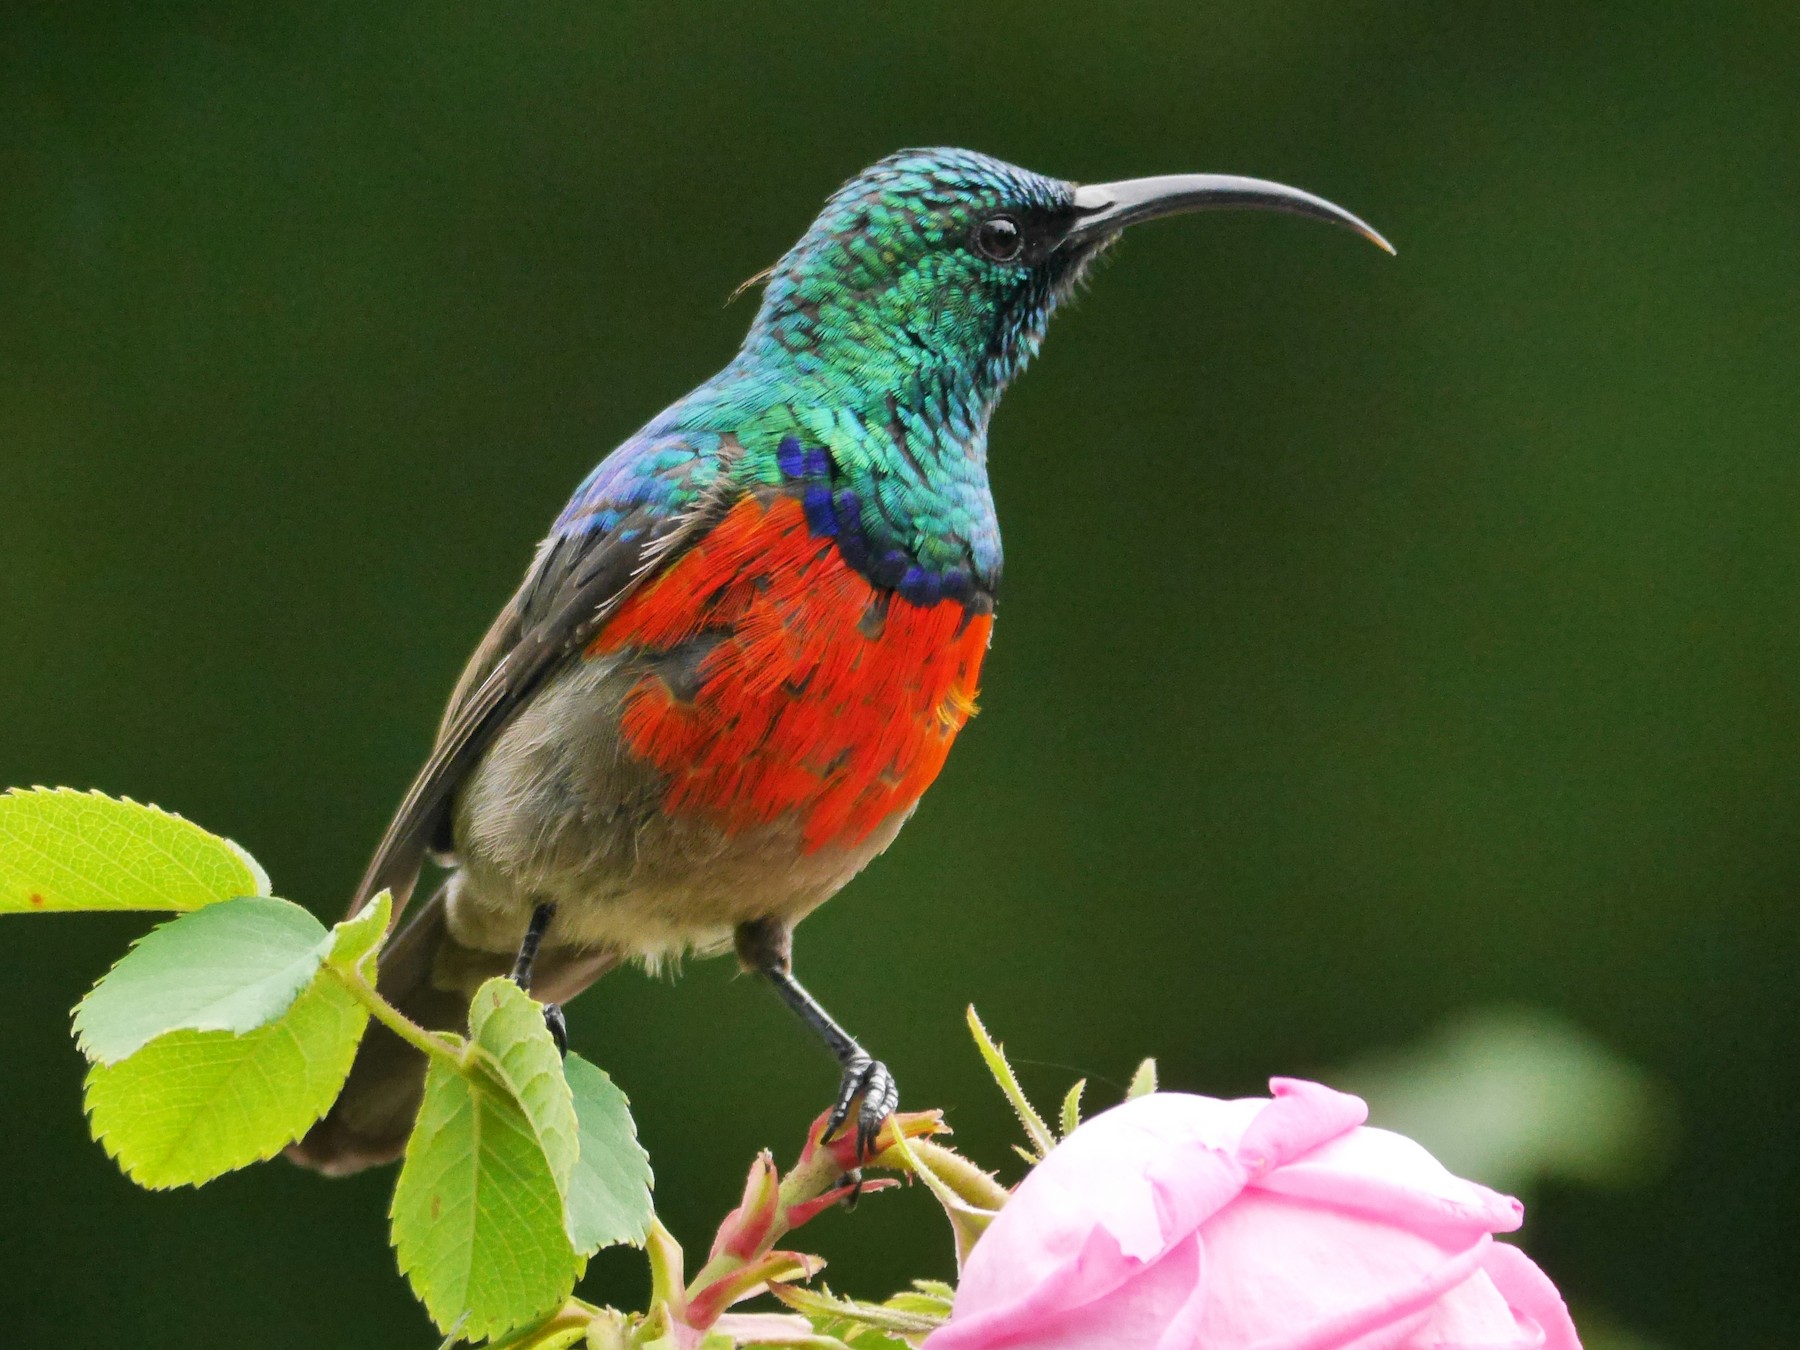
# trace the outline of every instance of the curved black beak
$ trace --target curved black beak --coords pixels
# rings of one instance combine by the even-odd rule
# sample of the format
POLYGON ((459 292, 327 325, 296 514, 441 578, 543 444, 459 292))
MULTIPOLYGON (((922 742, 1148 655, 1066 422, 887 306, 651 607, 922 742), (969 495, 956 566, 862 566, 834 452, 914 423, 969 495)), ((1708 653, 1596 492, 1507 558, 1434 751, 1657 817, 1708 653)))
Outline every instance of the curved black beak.
POLYGON ((1396 252, 1386 239, 1359 217, 1318 196, 1275 182, 1255 178, 1216 174, 1189 174, 1150 177, 1079 186, 1074 197, 1075 220, 1063 238, 1067 243, 1084 244, 1115 234, 1128 225, 1168 215, 1209 210, 1265 210, 1305 216, 1333 223, 1356 232, 1391 255, 1396 252))

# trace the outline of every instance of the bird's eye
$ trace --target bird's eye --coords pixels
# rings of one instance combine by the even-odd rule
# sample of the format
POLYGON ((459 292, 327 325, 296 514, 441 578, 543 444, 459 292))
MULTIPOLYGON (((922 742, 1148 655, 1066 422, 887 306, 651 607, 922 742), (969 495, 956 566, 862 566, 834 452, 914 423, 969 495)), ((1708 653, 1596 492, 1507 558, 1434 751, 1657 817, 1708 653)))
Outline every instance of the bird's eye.
POLYGON ((1023 250, 1024 236, 1017 221, 1008 215, 1001 214, 988 217, 976 226, 973 236, 974 247, 983 256, 995 262, 1011 262, 1017 260, 1023 250))

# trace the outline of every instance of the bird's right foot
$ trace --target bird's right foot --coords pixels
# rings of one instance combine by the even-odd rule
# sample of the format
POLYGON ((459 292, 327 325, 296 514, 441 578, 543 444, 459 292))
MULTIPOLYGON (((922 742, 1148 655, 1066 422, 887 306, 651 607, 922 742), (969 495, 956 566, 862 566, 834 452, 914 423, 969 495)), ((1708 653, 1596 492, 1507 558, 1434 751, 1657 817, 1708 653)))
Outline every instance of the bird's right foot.
POLYGON ((898 1106, 899 1098, 898 1087, 891 1073, 883 1063, 864 1055, 848 1059, 844 1065, 839 1091, 826 1125, 826 1137, 833 1135, 850 1120, 852 1106, 856 1105, 855 1117, 856 1155, 859 1162, 867 1159, 884 1124, 898 1106))

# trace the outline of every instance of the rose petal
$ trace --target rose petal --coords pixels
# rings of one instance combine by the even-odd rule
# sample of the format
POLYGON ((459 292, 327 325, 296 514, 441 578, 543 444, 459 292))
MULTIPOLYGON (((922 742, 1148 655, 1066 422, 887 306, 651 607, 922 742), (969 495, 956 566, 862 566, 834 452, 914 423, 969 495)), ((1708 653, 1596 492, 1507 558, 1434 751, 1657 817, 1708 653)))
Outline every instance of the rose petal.
POLYGON ((1269 1081, 1273 1100, 1259 1113, 1239 1141, 1238 1154, 1253 1174, 1283 1165, 1365 1123, 1368 1108, 1361 1099, 1305 1080, 1276 1078, 1269 1081))
POLYGON ((1073 1307, 1102 1295, 1156 1260, 1240 1191, 1245 1177, 1233 1154, 1238 1140, 1266 1101, 1226 1102, 1177 1094, 1155 1094, 1095 1116, 1060 1145, 1022 1183, 974 1250, 964 1270, 956 1300, 962 1316, 1014 1303, 1036 1290, 1055 1307, 1073 1307))
POLYGON ((1541 1350, 1545 1338, 1535 1321, 1519 1319, 1495 1287, 1484 1269, 1478 1269, 1472 1276, 1432 1304, 1428 1317, 1405 1343, 1407 1350, 1541 1350))
POLYGON ((1379 1217, 1392 1224, 1420 1230, 1443 1228, 1464 1234, 1463 1242, 1480 1232, 1511 1232, 1522 1224, 1523 1206, 1515 1199, 1449 1173, 1427 1150, 1404 1136, 1376 1128, 1363 1128, 1330 1140, 1311 1153, 1252 1183, 1269 1190, 1379 1217))
POLYGON ((1196 1236, 1190 1235, 1131 1280, 1129 1298, 1102 1298, 1077 1307, 1040 1308, 1027 1301, 966 1318, 959 1316, 927 1337, 923 1350, 998 1350, 1002 1347, 1035 1350, 1192 1350, 1197 1343, 1199 1315, 1204 1298, 1201 1248, 1196 1236))
POLYGON ((1498 1291, 1516 1315, 1529 1319, 1542 1329, 1544 1350, 1581 1350, 1579 1338, 1565 1303, 1556 1287, 1542 1271, 1523 1251, 1509 1244, 1494 1243, 1485 1256, 1484 1270, 1498 1291))
POLYGON ((1156 1093, 1096 1116, 1066 1139, 1022 1182, 968 1259, 949 1323, 926 1339, 931 1350, 1330 1350, 1580 1350, 1559 1295, 1526 1257, 1494 1243, 1490 1233, 1517 1228, 1523 1211, 1516 1201, 1452 1175, 1415 1142, 1366 1126, 1363 1102, 1310 1082, 1274 1079, 1271 1099, 1229 1101, 1156 1093))
POLYGON ((1425 1236, 1351 1213, 1252 1189, 1210 1220, 1202 1231, 1208 1262, 1209 1295, 1202 1324, 1202 1344, 1229 1347, 1340 1347, 1372 1338, 1370 1344, 1400 1344, 1419 1317, 1440 1297, 1480 1271, 1487 1235, 1447 1250, 1425 1236))

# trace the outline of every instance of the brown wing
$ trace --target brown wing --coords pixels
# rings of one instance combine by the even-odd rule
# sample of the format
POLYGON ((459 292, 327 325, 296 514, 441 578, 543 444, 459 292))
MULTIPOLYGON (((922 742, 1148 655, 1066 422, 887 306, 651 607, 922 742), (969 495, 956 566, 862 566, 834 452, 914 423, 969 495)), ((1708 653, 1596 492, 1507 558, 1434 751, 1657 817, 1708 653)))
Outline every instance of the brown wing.
POLYGON ((412 783, 368 867, 350 908, 353 914, 383 888, 393 892, 396 917, 410 895, 428 850, 446 830, 448 811, 456 789, 500 731, 562 660, 583 650, 626 596, 709 530, 741 492, 730 471, 741 449, 727 437, 717 455, 693 460, 683 472, 709 471, 709 485, 685 511, 659 515, 647 506, 631 512, 606 531, 562 530, 542 544, 521 586, 491 626, 465 668, 444 715, 431 756, 412 783))

